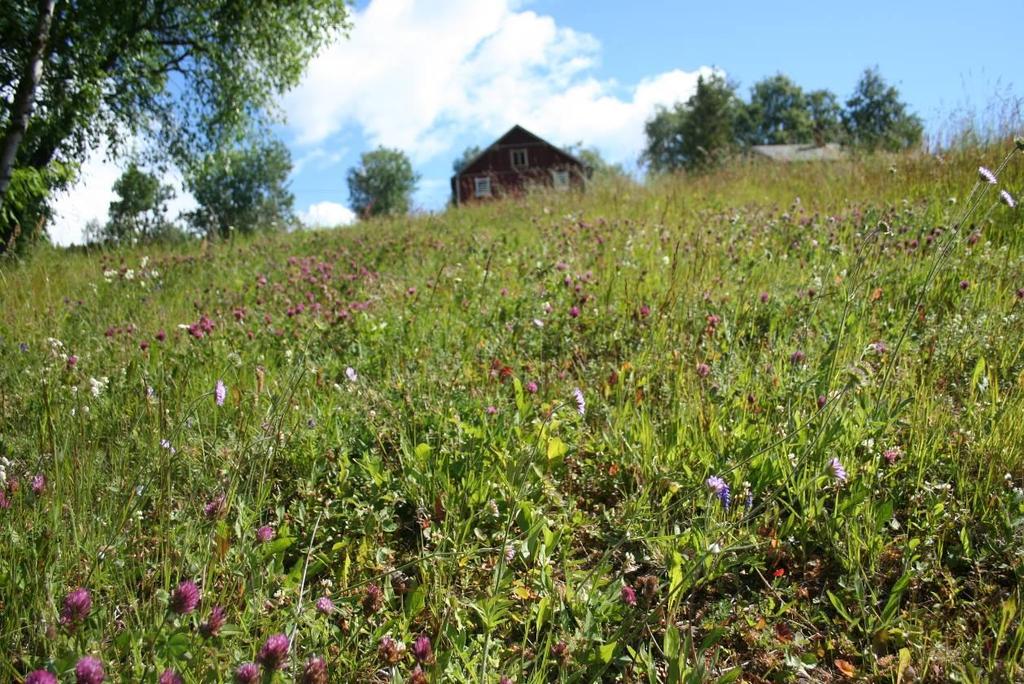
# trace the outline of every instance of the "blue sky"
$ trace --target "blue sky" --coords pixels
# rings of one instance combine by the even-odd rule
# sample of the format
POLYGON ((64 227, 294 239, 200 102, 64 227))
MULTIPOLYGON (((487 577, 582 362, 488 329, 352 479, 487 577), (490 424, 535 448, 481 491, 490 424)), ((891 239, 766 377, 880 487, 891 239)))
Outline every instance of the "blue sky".
MULTIPOLYGON (((333 224, 350 220, 345 174, 362 152, 383 144, 409 152, 421 180, 414 200, 418 209, 435 210, 445 206, 452 160, 468 145, 486 145, 516 122, 557 144, 581 142, 595 146, 610 160, 633 166, 643 143, 643 123, 658 105, 686 99, 699 75, 717 68, 739 84, 742 96, 759 79, 781 71, 807 89, 828 88, 845 101, 864 68, 875 65, 935 135, 947 129, 955 111, 992 112, 994 98, 1020 98, 1024 56, 1019 47, 1024 18, 1024 1, 993 1, 969 10, 966 3, 907 1, 841 3, 827 2, 678 2, 582 0, 375 0, 357 3, 351 34, 314 60, 300 86, 281 101, 288 120, 277 132, 290 147, 296 166, 291 185, 299 213, 308 223, 333 224)), ((58 242, 73 242, 84 219, 103 217, 118 169, 98 158, 85 166, 83 184, 60 202, 65 216, 53 232, 58 242)))

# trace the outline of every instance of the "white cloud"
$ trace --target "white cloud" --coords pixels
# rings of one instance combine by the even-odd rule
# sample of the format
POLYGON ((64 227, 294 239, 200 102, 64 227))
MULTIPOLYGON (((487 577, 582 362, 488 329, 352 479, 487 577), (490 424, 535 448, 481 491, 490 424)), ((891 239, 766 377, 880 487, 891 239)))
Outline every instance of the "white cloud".
POLYGON ((460 136, 472 135, 482 144, 517 122, 557 144, 580 142, 596 146, 613 161, 633 161, 643 145, 643 124, 657 105, 684 100, 693 93, 698 75, 712 73, 707 66, 691 72, 675 70, 649 77, 630 88, 593 76, 601 45, 593 36, 556 25, 553 18, 517 9, 515 0, 376 0, 356 15, 350 37, 340 39, 313 61, 300 86, 286 96, 285 109, 298 146, 322 144, 332 135, 358 124, 370 144, 400 147, 419 164, 450 150, 460 136))
POLYGON ((308 227, 335 227, 343 225, 348 225, 355 222, 356 216, 352 210, 340 204, 328 201, 323 201, 314 204, 299 214, 300 221, 308 227))

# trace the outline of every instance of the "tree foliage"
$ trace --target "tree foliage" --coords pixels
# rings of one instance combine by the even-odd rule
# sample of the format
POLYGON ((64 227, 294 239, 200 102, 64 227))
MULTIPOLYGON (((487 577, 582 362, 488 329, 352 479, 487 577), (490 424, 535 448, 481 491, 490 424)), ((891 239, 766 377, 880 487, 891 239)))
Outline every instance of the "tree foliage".
POLYGON ((738 122, 742 130, 741 135, 745 143, 753 145, 784 144, 809 142, 812 137, 812 125, 807 98, 802 88, 785 75, 778 74, 755 83, 751 90, 750 102, 746 104, 738 122))
POLYGON ((99 241, 125 242, 148 241, 169 235, 175 229, 167 215, 167 202, 174 197, 174 191, 170 186, 163 184, 155 174, 144 171, 132 162, 115 183, 113 189, 118 198, 109 204, 107 222, 92 237, 99 241))
POLYGON ((647 143, 642 157, 655 172, 662 172, 680 169, 699 170, 714 166, 736 148, 737 142, 736 120, 741 104, 735 93, 735 86, 718 74, 707 77, 699 77, 695 93, 684 103, 678 103, 671 108, 659 107, 653 118, 647 121, 645 128, 647 143))
POLYGON ((360 217, 407 214, 411 205, 411 197, 416 187, 419 177, 413 170, 410 160, 401 150, 382 147, 362 154, 359 166, 350 169, 347 176, 351 207, 360 217))
MULTIPOLYGON (((275 116, 275 98, 298 83, 303 69, 314 54, 348 25, 348 7, 338 0, 304 0, 293 2, 274 0, 180 0, 175 2, 126 0, 78 0, 74 2, 57 2, 45 38, 46 47, 35 97, 36 105, 17 153, 14 168, 42 171, 53 162, 81 162, 88 150, 104 142, 114 154, 139 133, 156 137, 155 148, 185 168, 202 159, 205 151, 219 146, 256 121, 275 116)), ((15 129, 15 92, 25 80, 44 2, 29 0, 4 0, 0 27, 0 132, 6 140, 15 129)))
POLYGON ((879 149, 894 151, 911 148, 921 143, 923 126, 919 117, 908 113, 896 87, 888 85, 876 69, 867 69, 860 78, 851 97, 847 100, 843 120, 845 128, 851 142, 860 147, 871 150, 879 149))
POLYGON ((474 145, 468 147, 462 152, 460 156, 453 161, 452 168, 453 174, 458 174, 464 169, 466 165, 483 151, 479 146, 474 145))
POLYGON ((188 216, 193 229, 200 234, 224 237, 235 231, 245 233, 261 229, 285 229, 292 223, 294 198, 286 185, 292 166, 290 153, 285 145, 278 140, 270 138, 246 141, 226 150, 218 150, 206 156, 187 177, 188 187, 200 206, 188 216))

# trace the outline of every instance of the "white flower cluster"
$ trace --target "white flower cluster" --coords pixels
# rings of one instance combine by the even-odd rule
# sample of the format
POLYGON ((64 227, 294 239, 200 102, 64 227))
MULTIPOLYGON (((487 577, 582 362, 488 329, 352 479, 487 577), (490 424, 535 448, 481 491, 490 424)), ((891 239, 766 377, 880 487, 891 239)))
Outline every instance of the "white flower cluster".
POLYGON ((4 457, 0 457, 0 488, 5 488, 7 484, 7 469, 12 465, 11 461, 4 457))

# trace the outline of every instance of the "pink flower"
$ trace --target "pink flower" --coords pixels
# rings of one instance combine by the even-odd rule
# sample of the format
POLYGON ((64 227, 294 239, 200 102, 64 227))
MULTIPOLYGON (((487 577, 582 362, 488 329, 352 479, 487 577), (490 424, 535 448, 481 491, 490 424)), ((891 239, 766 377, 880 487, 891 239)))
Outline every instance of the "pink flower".
POLYGON ((538 387, 537 383, 533 381, 529 381, 525 386, 525 388, 529 393, 533 394, 538 391, 538 387))
POLYGON ((635 591, 631 585, 624 585, 622 588, 620 593, 622 601, 629 606, 635 606, 637 603, 637 596, 635 591))
POLYGON ((85 588, 79 588, 72 591, 65 597, 60 617, 60 623, 64 625, 69 631, 72 631, 87 618, 91 610, 92 604, 91 593, 85 588))
POLYGON ((76 684, 101 684, 105 678, 105 672, 101 661, 97 658, 90 656, 85 656, 77 662, 75 668, 76 684))
POLYGON ((218 636, 222 628, 226 622, 226 612, 223 606, 217 605, 212 608, 207 621, 200 626, 200 631, 204 637, 208 638, 218 636))
POLYGON ((497 413, 498 409, 494 406, 493 405, 489 405, 486 409, 486 413, 489 415, 493 415, 497 413))
POLYGON ((269 525, 259 527, 256 533, 257 540, 261 543, 266 543, 272 540, 275 536, 275 530, 269 525))
POLYGON ((257 660, 267 672, 282 669, 286 663, 288 657, 290 646, 290 642, 288 638, 284 633, 271 635, 266 641, 257 656, 257 660))
POLYGON ((158 684, 184 684, 182 679, 173 669, 169 668, 164 670, 158 679, 158 684))
POLYGON ((580 309, 576 306, 572 306, 570 310, 569 315, 573 318, 578 318, 580 314, 580 309))
POLYGON ((32 477, 31 482, 31 489, 35 495, 40 496, 44 493, 46 486, 46 479, 45 475, 40 473, 32 477))
POLYGON ((188 580, 184 580, 172 591, 169 601, 169 607, 175 614, 184 615, 190 613, 197 607, 200 601, 200 593, 199 589, 195 583, 188 580))
POLYGON ((225 403, 226 397, 226 387, 222 380, 218 379, 216 383, 215 390, 215 400, 217 406, 221 406, 225 403))
POLYGON ((24 684, 58 684, 58 681, 55 675, 45 670, 37 670, 28 674, 24 680, 24 684))

